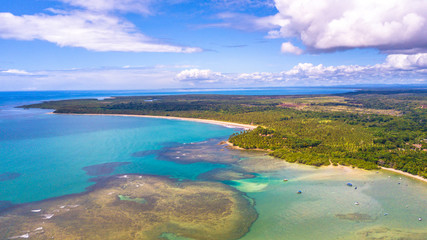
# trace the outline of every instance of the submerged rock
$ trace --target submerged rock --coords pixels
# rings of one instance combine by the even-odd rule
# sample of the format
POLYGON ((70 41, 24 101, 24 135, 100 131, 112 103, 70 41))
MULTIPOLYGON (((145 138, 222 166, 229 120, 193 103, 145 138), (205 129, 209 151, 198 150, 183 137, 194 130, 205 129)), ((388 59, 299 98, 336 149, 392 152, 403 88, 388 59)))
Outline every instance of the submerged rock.
POLYGON ((340 219, 355 221, 370 221, 374 219, 368 214, 358 213, 348 213, 346 214, 336 214, 335 216, 340 219))
POLYGON ((402 239, 421 240, 425 240, 427 235, 427 231, 411 229, 391 229, 386 227, 380 226, 373 226, 375 227, 370 227, 357 231, 355 235, 356 235, 354 239, 365 240, 389 239, 402 239))
POLYGON ((17 178, 22 175, 19 173, 11 172, 7 172, 5 173, 1 173, 0 176, 0 181, 7 181, 12 180, 17 178))

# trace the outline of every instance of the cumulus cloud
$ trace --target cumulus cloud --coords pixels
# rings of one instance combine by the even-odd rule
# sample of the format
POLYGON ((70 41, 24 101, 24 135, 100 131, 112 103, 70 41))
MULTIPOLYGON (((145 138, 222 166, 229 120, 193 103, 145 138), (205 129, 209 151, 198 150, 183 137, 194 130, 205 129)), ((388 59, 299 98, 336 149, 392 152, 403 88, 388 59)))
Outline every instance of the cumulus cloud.
POLYGON ((292 43, 288 42, 283 42, 281 46, 281 52, 284 53, 289 53, 297 55, 299 55, 303 53, 303 50, 298 47, 294 46, 292 43))
POLYGON ((420 53, 418 54, 411 55, 401 54, 392 54, 388 56, 387 55, 386 61, 384 65, 388 66, 392 68, 407 70, 417 69, 422 68, 427 68, 427 53, 420 53))
POLYGON ((309 51, 333 51, 338 49, 361 48, 376 48, 384 51, 398 53, 414 53, 427 50, 427 4, 425 0, 349 0, 324 0, 320 1, 306 0, 275 0, 275 5, 278 11, 275 15, 257 19, 258 25, 273 28, 268 34, 268 38, 296 38, 302 41, 309 51))
POLYGON ((214 72, 208 69, 199 69, 193 68, 195 69, 187 69, 182 71, 176 75, 176 79, 180 81, 202 82, 209 82, 211 83, 219 81, 225 78, 226 77, 222 74, 218 72, 214 72))
POLYGON ((238 73, 228 74, 215 72, 215 74, 210 70, 205 70, 201 71, 196 69, 183 71, 177 75, 176 79, 181 80, 198 82, 201 79, 208 79, 212 82, 217 83, 223 83, 233 86, 321 86, 342 85, 365 84, 418 84, 427 83, 427 54, 403 55, 399 54, 389 55, 384 63, 363 66, 359 65, 350 65, 328 66, 321 64, 315 65, 311 63, 300 63, 288 70, 280 72, 268 72, 238 73))

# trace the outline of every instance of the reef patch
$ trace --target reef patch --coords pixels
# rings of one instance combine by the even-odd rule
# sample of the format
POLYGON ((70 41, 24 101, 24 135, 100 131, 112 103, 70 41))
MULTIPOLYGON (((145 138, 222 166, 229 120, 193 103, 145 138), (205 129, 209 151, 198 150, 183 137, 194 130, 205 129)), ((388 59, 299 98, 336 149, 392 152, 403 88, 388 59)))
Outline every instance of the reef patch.
POLYGON ((92 176, 105 175, 113 173, 114 171, 117 167, 125 165, 130 164, 130 162, 109 162, 111 163, 106 163, 93 165, 84 167, 83 166, 82 170, 86 171, 86 174, 92 176))
POLYGON ((368 240, 393 240, 398 239, 419 240, 425 240, 427 235, 427 231, 418 230, 412 229, 399 229, 395 228, 391 229, 383 226, 375 226, 360 230, 356 232, 355 237, 350 237, 351 239, 368 240))
POLYGON ((163 177, 140 175, 118 175, 99 183, 88 192, 44 201, 26 204, 8 210, 0 214, 0 235, 7 239, 12 237, 27 236, 32 239, 167 239, 171 237, 177 239, 238 239, 248 232, 250 227, 258 216, 252 204, 242 193, 227 185, 217 182, 191 181, 178 181, 163 177))

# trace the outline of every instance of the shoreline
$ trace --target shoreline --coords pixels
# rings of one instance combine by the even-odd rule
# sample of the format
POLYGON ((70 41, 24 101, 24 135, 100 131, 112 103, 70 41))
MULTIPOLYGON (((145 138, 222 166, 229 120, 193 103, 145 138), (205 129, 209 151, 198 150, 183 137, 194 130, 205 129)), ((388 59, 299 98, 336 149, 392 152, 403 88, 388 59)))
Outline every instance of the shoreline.
POLYGON ((230 128, 242 128, 246 130, 252 130, 259 126, 256 125, 244 124, 223 121, 204 119, 191 118, 181 117, 163 116, 145 115, 120 114, 106 114, 78 113, 58 113, 50 112, 48 114, 74 115, 100 116, 117 116, 132 117, 153 118, 164 119, 177 120, 188 121, 204 123, 218 125, 230 128))
POLYGON ((395 173, 402 175, 418 180, 422 181, 426 183, 427 183, 427 179, 422 177, 423 176, 416 175, 410 174, 412 173, 403 172, 403 171, 391 168, 389 168, 381 167, 381 170, 389 171, 395 173))
POLYGON ((273 150, 267 149, 258 149, 260 148, 252 149, 248 149, 242 148, 238 146, 236 146, 232 143, 227 140, 228 141, 224 141, 224 144, 228 146, 229 148, 237 150, 244 150, 249 151, 247 150, 253 151, 270 152, 273 150))
MULTIPOLYGON (((252 130, 259 126, 253 125, 236 123, 223 121, 204 119, 191 118, 179 117, 165 116, 143 115, 121 114, 104 114, 80 113, 82 114, 76 113, 58 113, 50 112, 46 114, 78 115, 99 116, 117 116, 132 117, 153 118, 164 119, 177 120, 197 122, 211 124, 218 125, 230 128, 242 128, 245 130, 252 130)), ((423 178, 422 176, 416 175, 399 170, 391 168, 380 167, 381 170, 389 171, 415 179, 427 183, 427 178, 423 178)), ((241 150, 249 150, 242 148, 235 146, 227 140, 225 144, 234 149, 241 150)), ((252 149, 251 150, 265 151, 269 152, 267 150, 259 149, 252 149)), ((328 165, 327 167, 331 166, 334 167, 341 167, 339 166, 328 165)))

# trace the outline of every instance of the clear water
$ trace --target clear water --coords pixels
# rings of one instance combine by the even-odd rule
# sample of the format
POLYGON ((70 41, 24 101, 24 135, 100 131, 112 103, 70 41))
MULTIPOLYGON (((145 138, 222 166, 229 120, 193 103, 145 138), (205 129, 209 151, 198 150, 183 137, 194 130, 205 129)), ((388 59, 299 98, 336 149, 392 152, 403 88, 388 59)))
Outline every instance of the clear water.
POLYGON ((160 149, 166 143, 170 142, 183 143, 198 142, 206 139, 220 136, 225 138, 233 133, 233 129, 208 124, 169 120, 106 116, 70 116, 42 114, 18 121, 14 119, 3 120, 1 124, 2 130, 0 141, 0 173, 13 172, 21 174, 18 178, 8 181, 1 181, 0 200, 16 203, 30 202, 67 194, 81 192, 92 183, 88 182, 89 176, 81 169, 86 166, 112 162, 131 162, 131 164, 119 167, 115 173, 138 173, 171 176, 177 178, 193 179, 199 174, 223 165, 208 163, 197 163, 185 165, 166 161, 156 161, 154 155, 141 158, 131 157, 134 152, 160 149))
POLYGON ((377 173, 364 171, 335 168, 317 168, 288 163, 261 154, 235 151, 231 152, 242 160, 232 164, 205 162, 185 164, 174 161, 159 160, 155 153, 141 157, 133 157, 133 153, 143 151, 159 150, 164 147, 199 142, 212 138, 226 138, 236 130, 215 125, 173 120, 107 116, 78 116, 45 114, 47 110, 30 110, 14 109, 10 107, 17 104, 58 98, 81 97, 85 94, 95 97, 103 97, 98 93, 91 92, 76 96, 70 96, 64 93, 53 96, 39 95, 12 98, 1 92, 3 108, 0 112, 0 175, 6 173, 17 173, 13 179, 0 178, 0 201, 7 201, 15 204, 36 201, 69 194, 82 192, 93 183, 82 168, 98 164, 116 162, 129 162, 129 164, 120 166, 106 175, 134 173, 168 176, 174 178, 196 180, 200 174, 219 168, 237 168, 256 173, 257 178, 228 181, 224 182, 245 193, 256 202, 256 207, 259 217, 250 230, 242 239, 366 239, 360 236, 377 236, 384 234, 386 238, 417 239, 427 233, 427 184, 413 179, 382 171, 377 173), (347 187, 346 182, 352 182, 358 189, 347 187), (362 218, 351 219, 352 214, 361 214, 362 218), (283 178, 288 178, 289 182, 283 182, 283 178), (295 194, 300 189, 303 194, 295 194), (422 217, 424 221, 418 221, 418 217, 422 217))
POLYGON ((250 232, 242 239, 248 240, 257 239, 410 239, 427 239, 427 225, 425 221, 418 221, 418 217, 426 218, 427 212, 427 184, 419 181, 400 176, 396 174, 381 171, 377 173, 360 170, 354 170, 352 175, 341 169, 317 168, 290 164, 280 170, 266 173, 256 179, 242 180, 240 184, 245 185, 248 181, 251 186, 255 183, 263 186, 262 190, 250 191, 248 195, 256 200, 256 209, 259 214, 259 218, 253 225, 250 232), (354 214, 366 214, 369 219, 365 220, 360 219, 356 220, 340 219, 337 215, 354 214), (373 235, 386 229, 386 233, 380 237, 373 235), (403 238, 393 231, 400 231, 404 232, 403 238), (283 182, 282 176, 290 178, 289 182, 283 182), (359 189, 345 185, 350 182, 359 189), (301 189, 302 194, 295 194, 301 189), (424 237, 420 237, 419 231, 424 237), (360 205, 355 205, 356 201, 360 205))

